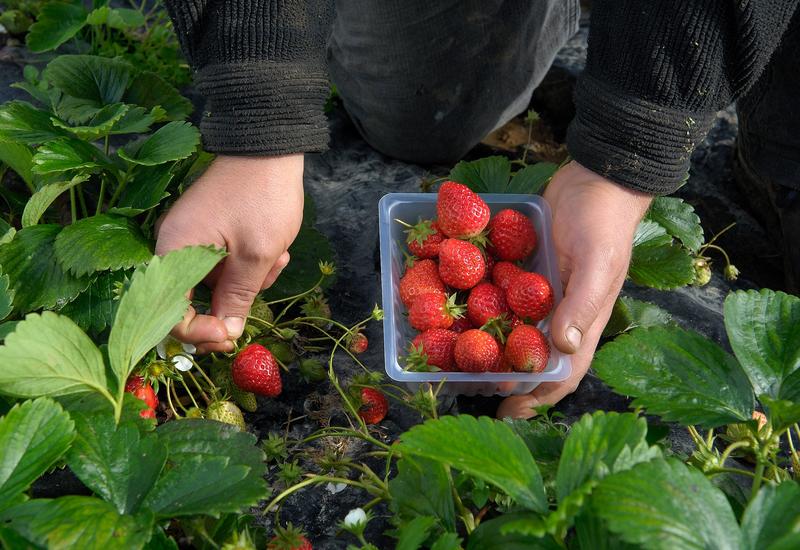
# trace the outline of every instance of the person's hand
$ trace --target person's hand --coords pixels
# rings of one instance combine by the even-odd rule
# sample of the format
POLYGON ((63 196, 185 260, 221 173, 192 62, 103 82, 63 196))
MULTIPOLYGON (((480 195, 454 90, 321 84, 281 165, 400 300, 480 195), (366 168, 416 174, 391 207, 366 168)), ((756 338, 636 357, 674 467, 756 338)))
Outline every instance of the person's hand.
POLYGON ((189 245, 208 244, 226 248, 228 255, 205 280, 212 289, 211 314, 198 314, 191 306, 183 319, 172 331, 172 335, 181 341, 197 345, 198 352, 231 351, 235 339, 241 336, 250 307, 258 291, 272 285, 289 260, 288 249, 298 233, 302 221, 303 205, 303 154, 276 157, 242 157, 218 156, 207 170, 175 203, 157 227, 156 253, 160 255, 189 245))
POLYGON ((553 218, 553 237, 565 292, 564 298, 555 311, 551 323, 552 341, 560 351, 571 354, 572 375, 564 381, 541 383, 531 394, 507 397, 497 410, 497 417, 529 418, 535 414, 531 408, 546 404, 554 404, 577 389, 579 383, 588 370, 596 347, 627 274, 635 229, 647 210, 652 200, 652 196, 620 186, 572 161, 557 172, 543 194, 551 207, 553 218))

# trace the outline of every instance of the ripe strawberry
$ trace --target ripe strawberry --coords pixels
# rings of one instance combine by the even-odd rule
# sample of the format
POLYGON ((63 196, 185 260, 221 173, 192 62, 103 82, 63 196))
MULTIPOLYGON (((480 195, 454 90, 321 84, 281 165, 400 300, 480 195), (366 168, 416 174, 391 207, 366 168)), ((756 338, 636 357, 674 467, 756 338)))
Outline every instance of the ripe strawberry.
POLYGON ((510 209, 504 209, 496 214, 488 224, 489 232, 488 237, 491 244, 490 251, 502 260, 509 261, 521 260, 528 256, 535 248, 537 239, 533 225, 527 217, 518 211, 510 209))
MULTIPOLYGON (((432 366, 444 371, 453 371, 457 370, 454 363, 454 350, 455 344, 458 334, 450 330, 436 328, 424 332, 416 336, 412 342, 412 353, 409 361, 412 365, 416 362, 419 367, 432 366), (426 360, 424 365, 420 365, 419 361, 423 356, 426 360), (410 359, 413 355, 415 359, 410 359)), ((423 369, 412 369, 410 370, 421 370, 423 369)))
POLYGON ((511 285, 507 291, 507 302, 512 311, 522 319, 537 322, 548 316, 553 307, 553 290, 548 280, 540 274, 527 272, 514 277, 511 285))
POLYGON ((454 354, 455 363, 460 370, 468 372, 485 372, 498 370, 501 360, 500 348, 496 340, 486 332, 476 329, 471 329, 459 335, 455 343, 454 354))
POLYGON ((467 238, 479 235, 486 227, 490 218, 490 210, 487 204, 476 194, 463 184, 447 181, 439 188, 437 203, 437 212, 439 228, 447 236, 453 238, 467 238))
POLYGON ((461 290, 469 289, 476 285, 483 278, 485 271, 485 261, 482 253, 478 247, 468 242, 456 239, 447 239, 440 245, 439 262, 439 272, 442 282, 451 287, 461 290))
POLYGON ((505 349, 504 359, 516 372, 541 372, 546 368, 550 353, 550 346, 544 334, 535 327, 528 325, 521 325, 514 329, 508 337, 505 349))
POLYGON ((250 344, 239 353, 234 360, 231 368, 231 372, 234 383, 243 390, 270 397, 276 397, 281 393, 282 385, 279 365, 270 351, 260 344, 250 344))
POLYGON ((512 280, 515 276, 524 272, 524 270, 515 264, 505 261, 499 261, 494 266, 492 273, 492 282, 498 287, 507 292, 512 280))
POLYGON ((141 400, 147 405, 148 409, 140 411, 141 418, 156 418, 155 411, 159 403, 157 396, 150 383, 145 381, 141 376, 133 375, 126 381, 125 391, 132 394, 137 398, 141 400))
POLYGON ((214 420, 235 426, 244 432, 246 427, 242 412, 235 404, 229 401, 216 401, 208 406, 206 413, 206 417, 211 420, 214 420))
POLYGON ((413 328, 422 332, 434 328, 449 328, 453 323, 454 319, 462 316, 463 312, 463 307, 455 304, 455 295, 448 296, 438 293, 429 293, 417 296, 412 305, 409 311, 409 322, 413 328))
POLYGON ((310 542, 301 531, 294 527, 288 522, 285 528, 279 526, 275 528, 276 535, 271 539, 267 545, 267 550, 313 550, 310 542))
POLYGON ((361 389, 360 396, 362 404, 358 411, 359 416, 368 424, 376 424, 381 422, 385 417, 388 411, 388 403, 384 395, 379 390, 372 388, 366 387, 361 389))
POLYGON ((446 289, 440 277, 437 264, 433 260, 425 259, 415 263, 413 266, 408 268, 399 283, 399 292, 401 300, 406 308, 410 308, 413 301, 416 296, 421 294, 433 292, 439 292, 445 295, 446 289))
POLYGON ((472 324, 466 316, 464 316, 454 320, 453 324, 448 329, 458 334, 462 333, 473 328, 472 324))
POLYGON ((355 332, 355 333, 348 337, 348 350, 354 354, 359 354, 365 352, 368 348, 368 340, 366 336, 360 331, 355 332))
POLYGON ((485 266, 485 270, 484 275, 482 279, 484 281, 491 282, 492 274, 495 264, 496 266, 497 260, 490 254, 484 254, 485 266))
POLYGON ((436 221, 428 220, 420 220, 417 224, 412 226, 397 219, 397 221, 406 227, 407 241, 409 252, 418 259, 434 258, 438 256, 440 243, 446 238, 441 232, 436 221))
POLYGON ((480 283, 471 290, 467 302, 467 315, 470 321, 475 328, 479 328, 488 322, 491 318, 498 317, 509 311, 504 292, 499 288, 488 282, 480 283))

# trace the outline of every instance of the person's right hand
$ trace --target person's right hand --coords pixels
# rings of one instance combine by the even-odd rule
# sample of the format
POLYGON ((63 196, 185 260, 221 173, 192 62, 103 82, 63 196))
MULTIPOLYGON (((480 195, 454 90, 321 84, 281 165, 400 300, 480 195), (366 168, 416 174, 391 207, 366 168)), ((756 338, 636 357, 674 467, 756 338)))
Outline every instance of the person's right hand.
POLYGON ((172 335, 181 341, 197 345, 198 352, 232 351, 234 340, 241 336, 250 307, 257 293, 272 285, 289 260, 288 249, 299 231, 303 212, 303 154, 295 154, 279 157, 244 157, 218 156, 206 171, 175 203, 157 227, 156 253, 160 255, 189 245, 208 244, 226 248, 228 255, 205 280, 212 290, 211 314, 198 314, 191 306, 183 319, 172 331, 172 335))

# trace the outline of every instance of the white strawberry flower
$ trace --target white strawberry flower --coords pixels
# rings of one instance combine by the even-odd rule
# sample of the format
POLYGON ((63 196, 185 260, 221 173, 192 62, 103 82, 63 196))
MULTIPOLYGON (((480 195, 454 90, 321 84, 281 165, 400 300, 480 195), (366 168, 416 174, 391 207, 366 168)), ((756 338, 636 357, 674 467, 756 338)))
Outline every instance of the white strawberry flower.
POLYGON ((361 507, 350 510, 344 519, 344 525, 350 528, 354 528, 359 526, 367 521, 367 514, 361 507))
POLYGON ((344 490, 348 485, 344 483, 336 483, 328 482, 325 487, 327 491, 332 494, 336 494, 344 490))
POLYGON ((180 371, 185 372, 190 370, 193 367, 192 356, 196 351, 195 345, 183 343, 168 335, 162 341, 157 344, 156 349, 157 354, 161 359, 169 361, 180 371))

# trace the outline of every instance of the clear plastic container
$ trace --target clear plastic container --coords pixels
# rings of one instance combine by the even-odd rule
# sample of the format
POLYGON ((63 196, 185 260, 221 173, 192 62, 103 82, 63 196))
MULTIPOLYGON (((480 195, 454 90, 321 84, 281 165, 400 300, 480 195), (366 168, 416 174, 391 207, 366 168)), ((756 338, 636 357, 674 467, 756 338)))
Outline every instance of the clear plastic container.
MULTIPOLYGON (((405 383, 413 390, 423 383, 435 385, 445 379, 441 394, 454 395, 515 395, 531 392, 540 382, 565 380, 571 373, 570 358, 553 347, 549 332, 550 317, 542 321, 538 325, 551 342, 551 355, 547 366, 542 373, 409 372, 404 369, 399 360, 408 353, 408 345, 417 333, 408 323, 405 308, 399 297, 399 282, 404 270, 404 257, 405 237, 404 228, 393 220, 398 219, 414 224, 419 218, 428 219, 435 217, 437 195, 432 193, 392 193, 383 196, 379 203, 379 224, 384 327, 385 369, 391 380, 405 383)), ((552 237, 550 208, 542 197, 533 195, 495 194, 480 194, 489 206, 493 215, 505 208, 513 208, 528 216, 535 228, 538 239, 536 248, 523 265, 526 270, 539 273, 547 277, 553 288, 555 305, 560 304, 563 294, 552 237)))

